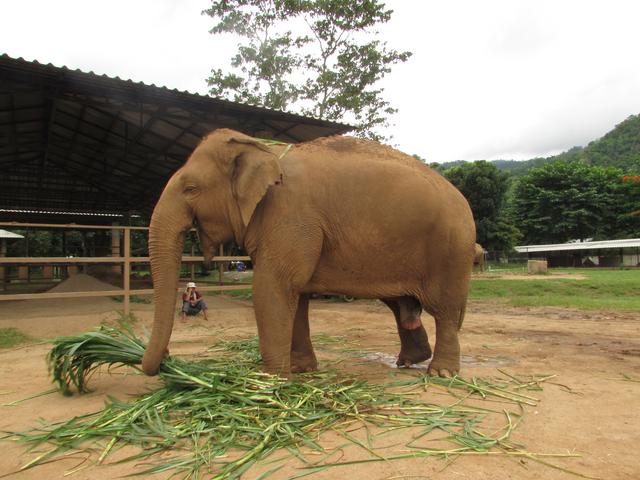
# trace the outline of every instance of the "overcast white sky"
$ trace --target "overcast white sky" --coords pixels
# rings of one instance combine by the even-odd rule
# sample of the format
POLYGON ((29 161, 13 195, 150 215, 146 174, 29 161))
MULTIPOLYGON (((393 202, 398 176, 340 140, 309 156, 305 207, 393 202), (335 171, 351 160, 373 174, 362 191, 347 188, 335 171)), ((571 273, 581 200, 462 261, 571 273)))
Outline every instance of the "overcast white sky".
MULTIPOLYGON (((383 37, 394 48, 411 50, 415 55, 405 64, 397 67, 385 81, 386 96, 399 111, 389 132, 400 150, 439 162, 461 159, 520 159, 551 155, 602 136, 629 115, 640 113, 640 1, 631 0, 453 0, 449 1, 397 0, 385 2, 396 11, 390 23, 383 28, 383 37)), ((57 0, 0 1, 0 53, 32 60, 206 94, 206 79, 213 66, 224 66, 235 46, 208 33, 212 19, 201 14, 210 0, 57 0)))

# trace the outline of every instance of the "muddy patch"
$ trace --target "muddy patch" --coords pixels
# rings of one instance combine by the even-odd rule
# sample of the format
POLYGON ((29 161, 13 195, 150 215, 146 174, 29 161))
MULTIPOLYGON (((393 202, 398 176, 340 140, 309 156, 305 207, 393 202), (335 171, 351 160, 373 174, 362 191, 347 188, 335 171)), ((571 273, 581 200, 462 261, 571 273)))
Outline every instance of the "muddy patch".
MULTIPOLYGON (((481 367, 499 367, 512 366, 517 363, 514 359, 502 356, 470 355, 461 355, 461 365, 481 367)), ((407 368, 427 371, 431 359, 425 361, 417 364, 414 364, 409 367, 399 367, 395 364, 398 356, 383 352, 368 352, 358 357, 368 362, 378 363, 394 369, 401 368, 407 368)))

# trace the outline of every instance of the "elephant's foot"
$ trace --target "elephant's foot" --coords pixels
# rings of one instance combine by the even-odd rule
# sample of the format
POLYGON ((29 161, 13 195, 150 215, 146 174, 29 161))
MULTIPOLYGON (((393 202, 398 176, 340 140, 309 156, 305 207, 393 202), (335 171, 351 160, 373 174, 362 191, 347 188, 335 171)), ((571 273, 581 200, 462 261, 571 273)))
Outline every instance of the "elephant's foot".
POLYGON ((410 341, 403 341, 401 349, 396 362, 396 365, 400 367, 408 367, 414 364, 426 361, 433 355, 424 330, 411 332, 409 339, 405 333, 405 339, 410 341))
POLYGON ((262 360, 261 370, 266 373, 280 376, 285 378, 289 378, 291 372, 290 359, 289 355, 284 356, 272 357, 268 357, 265 353, 261 352, 262 360))
POLYGON ((426 361, 432 356, 432 351, 428 341, 428 337, 424 328, 421 324, 419 328, 412 330, 405 329, 399 326, 399 333, 401 341, 401 349, 396 364, 400 367, 408 367, 414 364, 426 361))
POLYGON ((399 353, 396 365, 400 367, 409 367, 414 364, 418 363, 423 362, 431 358, 431 352, 430 348, 426 351, 413 350, 407 351, 403 350, 399 353))
POLYGON ((428 375, 441 377, 446 378, 450 378, 458 374, 460 370, 460 364, 459 359, 454 360, 448 359, 444 359, 434 358, 430 364, 427 371, 428 375))
POLYGON ((318 369, 318 365, 317 360, 313 352, 309 353, 292 351, 291 354, 291 373, 303 373, 315 371, 318 369))

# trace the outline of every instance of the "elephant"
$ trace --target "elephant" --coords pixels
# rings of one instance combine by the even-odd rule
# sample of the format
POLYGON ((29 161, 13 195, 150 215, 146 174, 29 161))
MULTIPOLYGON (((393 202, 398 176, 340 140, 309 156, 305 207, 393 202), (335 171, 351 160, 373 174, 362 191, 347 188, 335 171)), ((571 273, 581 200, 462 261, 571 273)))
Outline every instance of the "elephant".
POLYGON ((142 361, 143 372, 155 376, 166 352, 173 326, 179 271, 185 233, 196 227, 205 261, 210 261, 220 244, 234 241, 245 249, 254 264, 253 301, 264 371, 284 375, 315 370, 318 366, 310 336, 308 310, 311 293, 347 295, 362 299, 381 299, 394 313, 401 344, 398 364, 404 366, 431 359, 427 373, 442 376, 456 375, 461 367, 458 335, 464 316, 474 256, 475 225, 467 200, 445 178, 415 158, 376 142, 345 136, 332 136, 292 145, 269 142, 227 129, 217 129, 205 137, 166 185, 154 209, 149 228, 149 248, 155 303, 152 333, 142 361), (423 309, 435 318, 436 334, 433 355, 420 316, 423 309))
POLYGON ((484 272, 485 268, 485 251, 483 247, 479 244, 477 243, 475 244, 474 265, 478 265, 481 272, 484 272))

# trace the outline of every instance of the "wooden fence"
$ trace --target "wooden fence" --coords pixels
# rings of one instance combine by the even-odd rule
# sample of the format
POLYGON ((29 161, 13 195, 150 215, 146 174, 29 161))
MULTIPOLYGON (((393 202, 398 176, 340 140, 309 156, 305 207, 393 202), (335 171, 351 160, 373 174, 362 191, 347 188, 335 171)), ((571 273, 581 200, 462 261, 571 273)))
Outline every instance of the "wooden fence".
MULTIPOLYGON (((118 256, 86 257, 0 257, 0 272, 6 266, 28 266, 41 265, 45 266, 60 265, 76 265, 103 264, 122 265, 123 288, 103 291, 34 293, 16 294, 0 294, 0 301, 19 300, 74 298, 122 296, 123 300, 124 313, 128 315, 130 310, 131 295, 147 295, 153 293, 153 289, 130 289, 131 265, 135 263, 149 263, 149 256, 131 256, 131 230, 144 230, 148 231, 148 227, 143 227, 108 225, 50 224, 7 222, 0 222, 0 227, 6 227, 16 229, 23 229, 38 228, 78 230, 82 229, 95 230, 101 230, 105 229, 122 231, 123 239, 123 248, 118 256)), ((219 291, 245 289, 250 289, 252 285, 242 284, 222 285, 199 286, 198 291, 219 291)), ((249 256, 225 256, 221 246, 219 255, 212 258, 212 262, 223 263, 234 261, 250 261, 249 256)), ((190 255, 182 255, 182 262, 194 264, 205 260, 202 256, 190 255)), ((222 284, 222 268, 219 268, 219 279, 222 284)))

